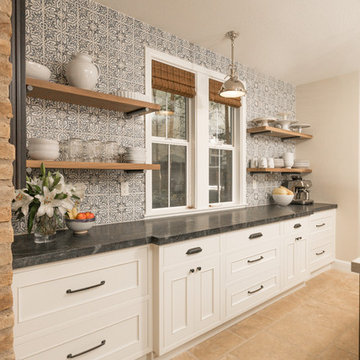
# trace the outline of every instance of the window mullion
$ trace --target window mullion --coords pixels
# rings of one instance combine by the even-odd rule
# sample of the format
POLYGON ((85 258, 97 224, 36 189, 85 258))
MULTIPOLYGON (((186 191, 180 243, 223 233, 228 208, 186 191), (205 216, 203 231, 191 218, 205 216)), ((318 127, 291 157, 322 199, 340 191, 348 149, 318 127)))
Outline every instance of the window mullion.
POLYGON ((168 207, 170 207, 170 197, 171 195, 170 190, 170 186, 171 180, 170 182, 171 170, 171 165, 170 150, 170 146, 171 146, 169 143, 168 148, 168 207))

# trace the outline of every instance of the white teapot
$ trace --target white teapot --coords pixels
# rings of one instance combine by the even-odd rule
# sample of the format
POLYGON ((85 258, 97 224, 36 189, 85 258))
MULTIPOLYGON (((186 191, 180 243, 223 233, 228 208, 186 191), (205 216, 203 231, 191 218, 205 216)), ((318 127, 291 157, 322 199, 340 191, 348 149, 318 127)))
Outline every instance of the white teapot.
POLYGON ((92 62, 92 58, 88 54, 82 53, 77 53, 74 57, 66 66, 66 77, 70 85, 84 89, 90 90, 94 89, 96 85, 100 75, 100 70, 98 66, 92 62))

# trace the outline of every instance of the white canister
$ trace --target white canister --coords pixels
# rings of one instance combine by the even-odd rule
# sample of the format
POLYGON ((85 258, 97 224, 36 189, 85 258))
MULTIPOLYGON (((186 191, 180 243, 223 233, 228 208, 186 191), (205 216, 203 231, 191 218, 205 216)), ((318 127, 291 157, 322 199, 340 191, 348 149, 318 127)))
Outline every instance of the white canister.
POLYGON ((289 169, 294 165, 294 153, 288 152, 286 153, 285 153, 283 157, 284 157, 284 159, 285 167, 289 169))
POLYGON ((267 159, 267 167, 270 168, 275 168, 274 159, 275 158, 271 158, 271 157, 267 159))
POLYGON ((100 75, 100 70, 98 66, 92 62, 92 58, 87 54, 81 53, 77 53, 74 57, 66 66, 66 77, 70 85, 84 89, 90 90, 94 89, 97 83, 98 79, 100 75))
POLYGON ((267 159, 266 157, 262 157, 261 159, 260 157, 259 164, 259 168, 267 168, 267 159))

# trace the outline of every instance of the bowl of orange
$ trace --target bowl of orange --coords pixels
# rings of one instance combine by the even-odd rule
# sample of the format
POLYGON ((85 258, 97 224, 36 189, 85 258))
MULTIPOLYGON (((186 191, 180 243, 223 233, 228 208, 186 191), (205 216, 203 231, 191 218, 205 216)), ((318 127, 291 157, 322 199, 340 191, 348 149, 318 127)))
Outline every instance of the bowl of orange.
POLYGON ((68 228, 74 232, 74 234, 78 235, 82 235, 87 233, 89 229, 91 229, 95 223, 96 219, 95 215, 91 212, 80 212, 73 218, 65 217, 66 224, 68 228))

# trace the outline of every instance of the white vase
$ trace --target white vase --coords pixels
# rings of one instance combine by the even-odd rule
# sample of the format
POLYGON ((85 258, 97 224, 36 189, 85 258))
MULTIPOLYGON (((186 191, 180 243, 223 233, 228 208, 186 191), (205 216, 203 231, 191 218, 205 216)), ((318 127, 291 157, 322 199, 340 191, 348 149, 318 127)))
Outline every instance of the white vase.
POLYGON ((286 168, 291 169, 294 164, 294 153, 293 153, 287 152, 289 153, 285 153, 283 157, 284 159, 284 163, 286 168))
POLYGON ((98 66, 92 62, 92 58, 87 54, 79 53, 67 64, 66 69, 66 77, 70 85, 84 89, 90 90, 94 89, 97 83, 98 79, 100 75, 100 70, 98 66))

